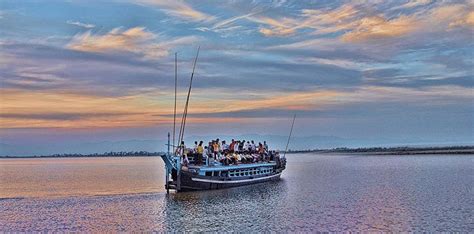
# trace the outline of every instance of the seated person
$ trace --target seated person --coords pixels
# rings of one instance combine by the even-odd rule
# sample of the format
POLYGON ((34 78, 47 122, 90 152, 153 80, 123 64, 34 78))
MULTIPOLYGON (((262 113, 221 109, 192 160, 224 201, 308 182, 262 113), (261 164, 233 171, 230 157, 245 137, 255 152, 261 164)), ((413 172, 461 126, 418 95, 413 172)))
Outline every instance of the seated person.
POLYGON ((256 162, 260 161, 260 155, 259 155, 255 153, 254 153, 250 155, 252 156, 252 162, 256 162))
POLYGON ((237 163, 242 161, 241 160, 240 154, 233 153, 232 155, 234 164, 237 165, 239 164, 237 163))
POLYGON ((226 156, 228 155, 221 154, 219 158, 219 161, 224 165, 229 165, 230 161, 229 157, 226 156))
POLYGON ((252 156, 247 154, 243 154, 242 157, 242 162, 247 163, 251 163, 253 162, 253 158, 252 156))

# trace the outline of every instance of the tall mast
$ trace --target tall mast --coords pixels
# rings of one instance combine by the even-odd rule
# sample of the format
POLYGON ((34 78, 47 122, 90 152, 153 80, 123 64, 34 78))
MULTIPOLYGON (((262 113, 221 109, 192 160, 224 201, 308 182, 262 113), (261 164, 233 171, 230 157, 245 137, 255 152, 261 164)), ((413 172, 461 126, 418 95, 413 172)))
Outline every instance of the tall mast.
POLYGON ((180 131, 179 140, 178 144, 181 144, 181 140, 182 142, 184 138, 184 133, 186 122, 188 110, 189 103, 192 86, 195 69, 199 53, 200 49, 200 47, 199 45, 196 56, 194 60, 193 68, 190 80, 190 82, 187 97, 185 107, 183 113, 180 131))
POLYGON ((293 118, 293 119, 289 135, 285 150, 283 157, 287 156, 286 155, 286 153, 288 149, 289 144, 293 129, 295 121, 296 115, 296 113, 293 118))
POLYGON ((175 89, 174 106, 174 113, 173 130, 173 153, 175 153, 175 145, 176 147, 175 139, 176 123, 176 119, 177 101, 177 53, 175 53, 175 89))

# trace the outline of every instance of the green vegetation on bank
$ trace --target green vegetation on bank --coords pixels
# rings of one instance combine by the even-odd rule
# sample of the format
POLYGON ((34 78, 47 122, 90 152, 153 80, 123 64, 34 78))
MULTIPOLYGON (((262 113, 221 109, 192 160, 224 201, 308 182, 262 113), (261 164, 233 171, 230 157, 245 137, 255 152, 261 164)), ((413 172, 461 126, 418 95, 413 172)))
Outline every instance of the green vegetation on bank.
POLYGON ((345 148, 345 147, 329 149, 323 149, 301 150, 290 150, 289 153, 338 153, 361 154, 365 154, 388 155, 403 155, 426 154, 474 154, 474 146, 456 146, 434 147, 406 147, 378 147, 356 148, 345 148))
MULTIPOLYGON (((445 147, 378 147, 356 148, 345 148, 345 147, 329 149, 294 150, 289 150, 288 153, 301 153, 340 154, 353 154, 386 155, 407 155, 430 154, 474 154, 474 146, 447 146, 445 147)), ((88 154, 81 154, 71 153, 47 155, 37 155, 15 156, 0 156, 0 158, 55 158, 78 157, 149 157, 158 156, 164 152, 131 151, 128 152, 111 152, 88 154)))
POLYGON ((75 157, 130 157, 157 156, 161 154, 161 152, 157 152, 137 151, 130 151, 128 152, 110 152, 100 153, 88 154, 68 153, 62 154, 44 155, 40 155, 18 156, 0 156, 0 158, 54 158, 75 157))

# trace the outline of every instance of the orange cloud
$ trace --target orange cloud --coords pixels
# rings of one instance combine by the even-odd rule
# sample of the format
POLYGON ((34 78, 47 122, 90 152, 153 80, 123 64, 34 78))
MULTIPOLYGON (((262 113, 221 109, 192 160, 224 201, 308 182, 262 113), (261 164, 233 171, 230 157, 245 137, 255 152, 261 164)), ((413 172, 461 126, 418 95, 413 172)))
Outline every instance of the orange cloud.
POLYGON ((413 31, 418 27, 418 22, 414 17, 406 16, 400 16, 399 18, 388 20, 381 16, 375 16, 373 17, 367 17, 360 20, 356 28, 349 32, 343 35, 341 39, 347 42, 353 42, 364 41, 374 39, 386 38, 395 37, 401 36, 413 31))
MULTIPOLYGON (((172 111, 172 93, 153 93, 120 97, 104 97, 66 93, 36 92, 24 92, 17 90, 2 90, 2 105, 0 109, 0 129, 5 128, 109 128, 132 127, 144 127, 162 125, 169 125, 173 122, 172 111)), ((192 116, 188 119, 189 124, 241 122, 245 122, 246 118, 228 117, 223 118, 213 117, 195 117, 191 114, 197 114, 248 111, 271 109, 292 110, 325 110, 355 103, 370 102, 440 102, 449 97, 465 98, 470 99, 474 98, 471 89, 456 87, 439 87, 422 90, 416 90, 405 88, 379 87, 369 86, 350 91, 339 91, 331 90, 309 91, 284 94, 265 93, 251 99, 242 99, 241 95, 220 99, 212 99, 212 103, 204 101, 208 98, 209 90, 196 90, 193 97, 189 112, 192 116)), ((182 110, 180 105, 178 111, 182 110)))
POLYGON ((295 30, 291 28, 287 28, 275 27, 271 29, 265 28, 263 28, 259 29, 259 32, 266 36, 286 36, 291 35, 295 33, 295 30))
POLYGON ((93 52, 122 51, 139 52, 145 49, 146 43, 155 37, 152 33, 145 31, 145 28, 141 27, 136 27, 125 30, 121 30, 120 28, 116 28, 107 33, 103 35, 93 35, 90 30, 85 33, 76 35, 75 35, 72 40, 68 45, 68 48, 75 50, 93 52))
POLYGON ((149 122, 159 122, 165 121, 153 116, 163 114, 155 103, 150 103, 147 98, 140 96, 133 96, 116 98, 110 97, 101 97, 75 94, 56 92, 58 93, 46 92, 26 92, 18 90, 2 90, 2 105, 0 113, 0 128, 25 127, 66 127, 70 128, 91 127, 141 126, 149 122))
MULTIPOLYGON (((367 14, 363 5, 354 6, 351 4, 346 4, 332 10, 308 9, 303 9, 299 18, 290 18, 284 17, 280 19, 276 19, 258 16, 246 17, 252 21, 268 27, 260 27, 259 32, 266 36, 287 36, 294 35, 300 29, 310 29, 312 35, 319 35, 337 32, 346 32, 339 38, 344 42, 357 42, 370 41, 379 39, 400 37, 415 32, 437 31, 451 29, 457 27, 472 27, 474 24, 474 14, 471 10, 472 3, 466 4, 440 4, 428 10, 421 10, 409 15, 402 15, 395 18, 388 18, 382 14, 377 15, 367 14)), ((430 0, 415 0, 391 9, 392 11, 403 8, 412 8, 429 4, 430 0)))
POLYGON ((463 10, 465 11, 458 9, 452 9, 456 11, 455 15, 455 19, 452 19, 449 24, 449 28, 462 27, 467 27, 471 29, 474 25, 474 11, 470 11, 470 12, 465 9, 463 10))
POLYGON ((257 16, 248 16, 246 18, 254 22, 264 25, 269 26, 269 28, 264 27, 260 27, 259 32, 266 36, 288 36, 294 34, 296 31, 298 22, 294 19, 288 18, 282 18, 281 20, 277 20, 269 17, 257 16))
MULTIPOLYGON (((469 10, 472 5, 472 3, 465 4, 440 5, 430 10, 417 12, 409 16, 405 15, 392 19, 387 19, 383 16, 365 17, 355 22, 352 29, 341 37, 342 41, 349 42, 353 42, 370 41, 376 39, 390 38, 403 36, 411 33, 420 32, 436 32, 448 30, 457 27, 472 27, 474 24, 474 13, 469 10)), ((425 1, 414 1, 409 3, 410 7, 427 4, 425 1)))

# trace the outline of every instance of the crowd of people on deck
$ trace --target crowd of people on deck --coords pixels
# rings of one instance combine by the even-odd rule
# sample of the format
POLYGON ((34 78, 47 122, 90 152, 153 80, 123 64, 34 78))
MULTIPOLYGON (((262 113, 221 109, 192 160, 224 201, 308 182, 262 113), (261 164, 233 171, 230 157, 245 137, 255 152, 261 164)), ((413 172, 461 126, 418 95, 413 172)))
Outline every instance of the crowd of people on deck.
POLYGON ((216 139, 209 142, 205 146, 203 141, 194 141, 194 148, 187 148, 183 140, 176 150, 176 154, 182 157, 182 161, 183 165, 188 165, 191 157, 195 165, 201 165, 205 164, 208 165, 213 162, 219 162, 225 165, 244 163, 252 163, 272 160, 275 154, 273 151, 269 151, 266 141, 256 144, 253 140, 249 141, 243 140, 236 140, 232 139, 228 144, 225 140, 216 139))

